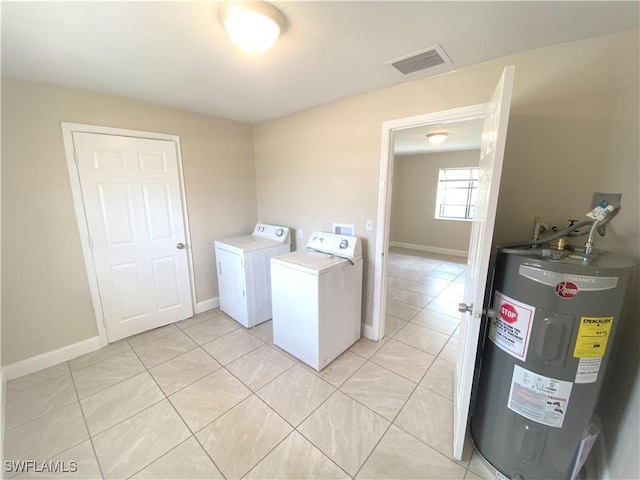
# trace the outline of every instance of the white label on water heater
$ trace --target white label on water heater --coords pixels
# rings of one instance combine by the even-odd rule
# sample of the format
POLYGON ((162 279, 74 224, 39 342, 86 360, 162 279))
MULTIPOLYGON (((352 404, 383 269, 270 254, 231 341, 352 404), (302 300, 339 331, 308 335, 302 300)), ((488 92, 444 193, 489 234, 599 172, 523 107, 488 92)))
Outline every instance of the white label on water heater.
POLYGON ((512 356, 522 361, 526 359, 535 311, 535 307, 515 300, 505 295, 498 291, 496 291, 493 304, 496 312, 496 317, 490 319, 489 338, 498 347, 512 356))
POLYGON ((579 361, 578 367, 576 372, 575 383, 596 383, 601 364, 602 358, 580 358, 579 361))
POLYGON ((515 364, 507 407, 518 414, 535 422, 552 427, 561 428, 565 417, 573 383, 543 376, 527 370, 515 364))

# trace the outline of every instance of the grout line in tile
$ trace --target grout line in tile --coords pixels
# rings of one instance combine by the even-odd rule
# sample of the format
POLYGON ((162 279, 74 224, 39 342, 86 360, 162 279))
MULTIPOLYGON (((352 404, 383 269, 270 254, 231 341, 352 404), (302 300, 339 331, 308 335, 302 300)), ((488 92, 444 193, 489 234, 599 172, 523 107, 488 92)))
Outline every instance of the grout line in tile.
POLYGON ((279 418, 289 425, 292 429, 289 433, 264 455, 251 466, 248 471, 244 473, 243 478, 260 463, 272 452, 292 434, 297 431, 296 427, 292 425, 273 408, 268 404, 254 392, 253 395, 261 402, 270 410, 274 412, 279 418))
POLYGON ((102 465, 101 466, 100 460, 95 449, 93 438, 90 432, 86 419, 85 413, 82 406, 77 388, 75 384, 75 380, 72 380, 73 386, 79 406, 83 420, 86 431, 87 431, 88 439, 90 443, 92 451, 100 472, 101 477, 104 479, 105 477, 102 465))
MULTIPOLYGON (((376 366, 384 369, 391 373, 392 373, 414 384, 419 384, 420 383, 435 361, 435 357, 434 359, 429 366, 423 375, 421 376, 419 381, 417 382, 411 379, 384 366, 377 363, 373 360, 373 356, 368 360, 365 363, 369 362, 376 366)), ((422 350, 419 351, 423 352, 422 350)))
POLYGON ((246 386, 259 398, 264 402, 261 397, 257 396, 257 392, 265 388, 279 378, 299 364, 295 363, 292 365, 262 386, 254 391, 250 389, 250 387, 246 386))
MULTIPOLYGON (((194 341, 194 343, 196 343, 196 347, 181 353, 156 365, 149 367, 145 364, 144 363, 140 357, 138 357, 145 368, 149 371, 154 368, 161 366, 186 354, 194 351, 201 347, 198 343, 194 341)), ((207 353, 206 350, 205 353, 207 353)), ((137 356, 137 351, 136 354, 137 356)))
MULTIPOLYGON (((259 346, 250 351, 243 354, 231 361, 224 365, 214 357, 208 351, 207 353, 223 367, 226 368, 230 364, 246 356, 265 345, 272 346, 262 340, 258 337, 254 335, 255 339, 256 338, 263 343, 259 346)), ((216 338, 205 344, 199 347, 202 348, 207 345, 225 336, 237 331, 237 329, 226 334, 216 338)), ((243 330, 248 333, 248 329, 243 330)))
POLYGON ((170 325, 174 325, 175 327, 175 322, 161 327, 157 327, 151 330, 146 331, 124 339, 132 350, 135 350, 135 348, 139 348, 143 346, 161 339, 173 334, 183 331, 180 328, 176 327, 179 330, 176 332, 171 332, 154 339, 149 340, 134 347, 130 342, 132 340, 138 336, 151 331, 167 327, 170 325))
MULTIPOLYGON (((41 418, 49 414, 53 413, 69 406, 73 404, 73 401, 66 404, 44 413, 39 413, 38 415, 20 423, 8 429, 6 427, 6 417, 2 427, 2 433, 5 434, 23 426, 31 422, 41 418)), ((62 378, 62 376, 55 379, 51 380, 47 382, 16 393, 22 393, 37 387, 41 387, 46 384, 51 382, 58 381, 62 378)), ((71 382, 75 392, 75 384, 72 377, 71 382)), ((7 396, 7 401, 9 398, 7 396)), ((76 396, 77 398, 77 391, 76 396)))
MULTIPOLYGON (((391 423, 420 442, 439 454, 448 459, 463 467, 468 471, 468 465, 464 465, 458 461, 445 455, 441 452, 430 446, 426 444, 421 440, 410 433, 403 429, 399 426, 395 424, 397 418, 405 407, 407 403, 411 397, 415 392, 420 387, 447 400, 448 401, 452 401, 437 392, 436 392, 421 385, 421 383, 424 379, 424 378, 432 367, 436 360, 439 359, 449 361, 449 360, 440 357, 440 355, 455 332, 455 329, 448 337, 447 341, 442 348, 436 355, 429 354, 435 356, 434 360, 427 370, 423 375, 420 380, 416 385, 414 389, 405 402, 396 415, 391 423)), ((384 436, 388 431, 390 427, 389 427, 378 443, 367 458, 363 463, 360 468, 356 474, 357 475, 368 459, 380 442, 384 436)), ((415 324, 420 327, 425 328, 428 330, 433 330, 423 326, 415 324)), ((394 340, 398 341, 407 345, 406 343, 394 338, 394 340)), ((438 299, 437 295, 434 299, 438 299)), ((427 308, 424 306, 423 310, 427 308)), ((419 349, 417 349, 423 351, 425 350, 419 349)), ((416 346, 412 348, 417 348, 416 346)), ((466 471, 465 474, 466 477, 466 471)), ((437 332, 440 333, 442 332, 437 332)), ((428 353, 430 352, 425 352, 428 353)))
POLYGON ((326 399, 311 412, 309 414, 298 426, 294 428, 294 430, 321 452, 324 455, 342 471, 351 478, 355 478, 355 474, 354 476, 349 475, 341 466, 337 464, 333 458, 328 454, 319 446, 315 444, 312 440, 306 436, 300 431, 298 429, 301 425, 323 405, 332 397, 339 391, 343 394, 347 395, 338 388, 336 388, 326 399))
MULTIPOLYGON (((254 395, 253 391, 250 395, 240 400, 236 403, 231 406, 225 411, 201 427, 194 431, 187 423, 184 418, 177 409, 170 399, 171 398, 166 397, 170 405, 194 437, 200 432, 206 428, 218 419, 227 413, 252 395, 254 395)), ((231 372, 226 371, 230 374, 231 372)))
POLYGON ((207 456, 211 461, 215 467, 225 480, 227 478, 223 471, 222 470, 215 461, 214 459, 197 437, 195 433, 193 433, 192 436, 205 453, 207 456))
MULTIPOLYGON (((207 320, 220 316, 220 314, 214 313, 212 313, 211 316, 207 316, 202 318, 197 322, 193 324, 183 328, 183 326, 179 325, 179 323, 188 321, 189 320, 193 319, 197 315, 181 320, 177 321, 173 323, 178 329, 184 333, 185 329, 187 329, 200 324, 201 323, 207 320)), ((200 314, 196 314, 200 315, 207 312, 203 312, 200 314)))
MULTIPOLYGON (((179 414, 164 392, 157 383, 153 376, 145 365, 145 370, 156 384, 162 394, 163 398, 147 406, 141 410, 116 423, 108 428, 101 431, 93 435, 91 433, 88 427, 81 402, 80 405, 84 422, 87 429, 94 453, 103 478, 104 478, 104 474, 98 456, 97 456, 93 442, 93 438, 106 432, 137 415, 160 403, 165 400, 167 400, 170 406, 179 414)), ((145 465, 143 469, 163 456, 163 454, 145 465)), ((137 352, 134 351, 137 357, 137 352)), ((180 417, 183 422, 185 421, 180 417)), ((140 372, 141 374, 145 372, 140 372)), ((77 389, 76 394, 77 396, 77 389)))
MULTIPOLYGON (((443 347, 439 350, 437 354, 433 353, 427 351, 410 344, 407 343, 398 338, 395 338, 395 336, 401 329, 392 337, 394 340, 416 349, 433 356, 437 358, 445 347, 448 340, 445 343, 443 347)), ((421 327, 420 325, 410 322, 409 322, 416 326, 421 327)), ((442 333, 440 332, 435 332, 438 333, 442 333)), ((423 327, 421 328, 425 328, 427 327, 423 327)), ((447 334, 442 334, 445 335, 447 334)))
MULTIPOLYGON (((400 429, 431 449, 432 450, 437 452, 441 455, 450 460, 458 463, 458 461, 445 455, 441 452, 433 447, 427 444, 416 436, 405 430, 400 426, 394 423, 402 411, 406 406, 407 403, 417 390, 419 388, 424 388, 430 392, 437 393, 425 388, 426 387, 421 387, 420 383, 424 377, 424 374, 420 381, 416 385, 407 399, 394 418, 391 422, 391 424, 400 429)), ((439 395, 440 396, 448 401, 452 401, 446 398, 439 395)), ((386 434, 390 427, 385 432, 386 436, 386 434)), ((384 436, 380 438, 380 442, 384 436)))
MULTIPOLYGON (((337 390, 341 393, 357 403, 385 421, 389 423, 389 424, 382 435, 369 454, 362 463, 352 478, 356 478, 357 475, 368 459, 375 450, 386 434, 395 420, 402 410, 415 390, 418 385, 414 385, 414 388, 401 407, 398 411, 393 420, 389 420, 373 410, 369 407, 357 399, 352 397, 346 392, 342 391, 342 388, 348 381, 353 376, 368 363, 381 367, 374 362, 370 362, 368 359, 346 380, 342 384, 337 390)), ((326 402, 330 396, 324 401, 326 402)), ((336 393, 334 392, 331 396, 332 396, 336 393)))
MULTIPOLYGON (((368 460, 379 445, 383 439, 390 429, 392 425, 394 425, 399 428, 394 422, 399 415, 402 411, 411 397, 417 388, 416 384, 413 389, 396 414, 391 422, 385 418, 385 419, 389 424, 386 429, 362 463, 357 470, 353 477, 356 478, 359 473, 368 460)), ((346 392, 341 392, 344 393, 346 396, 346 392)), ((375 365, 378 365, 373 362, 375 365)))
MULTIPOLYGON (((236 332, 238 329, 231 331, 224 334, 218 337, 217 337, 206 343, 201 345, 199 345, 199 347, 204 349, 204 347, 214 342, 219 339, 223 338, 232 334, 236 332)), ((210 356, 212 355, 210 354, 209 354, 210 356)), ((212 357, 212 358, 216 359, 213 357, 212 357)))
MULTIPOLYGON (((84 400, 104 391, 110 388, 120 384, 134 377, 139 375, 144 372, 144 370, 135 373, 128 377, 122 379, 116 382, 92 393, 84 397, 80 398, 80 402, 81 404, 83 399, 84 400)), ((73 378, 74 387, 77 392, 77 387, 75 383, 75 378, 73 378)), ((144 368, 144 363, 143 366, 144 368)))
MULTIPOLYGON (((98 432, 93 436, 89 431, 89 435, 92 439, 110 430, 124 422, 139 414, 160 403, 165 400, 169 400, 165 397, 146 406, 142 409, 136 412, 121 420, 107 428, 98 432)), ((88 426, 86 423, 86 418, 85 420, 85 424, 88 430, 88 426)))
MULTIPOLYGON (((130 416, 111 426, 103 431, 102 431, 95 435, 98 435, 105 432, 125 421, 147 409, 166 399, 168 400, 168 398, 164 392, 157 383, 157 382, 147 367, 141 360, 138 355, 135 349, 131 348, 131 349, 134 353, 143 366, 144 370, 143 371, 131 376, 126 379, 124 379, 97 392, 95 392, 91 395, 90 396, 94 395, 106 389, 121 383, 127 380, 143 373, 146 371, 150 376, 156 384, 160 390, 163 396, 163 398, 157 402, 154 402, 154 403, 150 405, 130 416)), ((72 372, 69 366, 67 361, 67 366, 69 369, 68 372, 67 372, 70 378, 73 389, 76 397, 75 402, 77 402, 78 406, 80 409, 82 415, 85 428, 87 432, 88 438, 91 443, 93 453, 99 468, 101 476, 104 478, 104 474, 102 468, 102 466, 96 453, 95 448, 93 441, 94 436, 91 434, 87 423, 85 414, 80 399, 75 381, 75 379, 73 376, 73 370, 72 372)), ((68 448, 73 448, 79 445, 85 441, 87 440, 85 439, 78 443, 68 448)), ((54 379, 50 380, 51 381, 59 380, 60 378, 64 376, 65 375, 62 375, 54 379)), ((102 360, 106 360, 107 358, 111 358, 116 355, 114 355, 108 357, 102 360)), ((69 404, 62 407, 60 408, 63 408, 72 404, 73 402, 69 404)), ((52 413, 58 410, 59 409, 57 409, 47 413, 52 413)), ((59 452, 54 455, 58 455, 61 453, 65 453, 63 452, 59 452)), ((175 407, 169 402, 174 409, 175 412, 175 407)), ((94 365, 101 362, 97 362, 93 364, 92 365, 94 365)), ((29 390, 34 387, 29 388, 24 391, 29 390)), ((33 386, 36 387, 41 385, 37 385, 33 386)), ((50 382, 46 382, 42 384, 45 384, 50 382)), ((189 351, 192 351, 196 349, 193 349, 189 351)), ((156 459, 152 461, 156 461, 158 459, 156 459)), ((36 418, 39 418, 43 415, 40 416, 36 418)), ((90 365, 87 365, 87 367, 90 366, 90 365)), ((189 352, 185 352, 183 353, 187 353, 189 352)), ((177 410, 176 413, 178 413, 177 410)), ((152 342, 147 342, 150 343, 152 342)), ((31 419, 34 420, 36 419, 31 419)))
MULTIPOLYGON (((250 386, 246 384, 239 378, 230 370, 226 367, 228 366, 223 366, 223 368, 244 386, 252 392, 252 394, 255 394, 255 392, 250 386)), ((236 359, 228 364, 226 365, 229 365, 242 358, 243 358, 258 349, 255 349, 243 355, 237 359, 236 359)), ((275 376, 273 380, 281 375, 294 366, 292 364, 292 366, 288 368, 276 377, 275 376)), ((266 386, 266 384, 255 390, 259 390, 264 386, 266 386)), ((269 346, 266 342, 263 346, 265 345, 269 346)), ((262 346, 261 346, 257 348, 262 348, 262 346)), ((271 381, 267 382, 270 383, 271 381)))
POLYGON ((133 349, 126 339, 121 340, 111 344, 107 343, 107 345, 101 347, 93 352, 76 357, 68 361, 68 366, 71 373, 79 371, 102 362, 106 360, 125 353, 133 349), (121 351, 119 352, 117 351, 101 359, 90 363, 79 368, 72 369, 71 362, 86 355, 90 355, 91 353, 95 353, 101 350, 107 346, 116 344, 121 342, 126 344, 129 350, 121 351))
MULTIPOLYGON (((9 385, 13 382, 31 374, 21 376, 6 382, 7 391, 6 396, 7 399, 19 393, 25 392, 32 389, 43 385, 52 381, 57 380, 67 375, 71 375, 71 369, 68 361, 64 361, 52 366, 53 367, 62 364, 67 364, 67 371, 55 377, 50 378, 42 382, 20 390, 13 391, 9 393, 8 390, 9 385)), ((31 373, 33 374, 46 369, 44 368, 31 373)), ((46 368, 51 368, 50 366, 46 368)))

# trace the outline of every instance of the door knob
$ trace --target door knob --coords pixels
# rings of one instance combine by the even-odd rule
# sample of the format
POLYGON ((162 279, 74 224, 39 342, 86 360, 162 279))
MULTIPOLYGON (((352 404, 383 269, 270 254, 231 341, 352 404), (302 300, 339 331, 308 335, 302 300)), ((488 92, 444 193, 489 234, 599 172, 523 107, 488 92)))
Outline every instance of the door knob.
POLYGON ((185 248, 185 244, 181 242, 178 242, 176 246, 177 249, 183 249, 185 248))
POLYGON ((472 313, 473 309, 473 304, 469 305, 468 305, 464 303, 459 303, 458 308, 459 312, 462 313, 472 313))

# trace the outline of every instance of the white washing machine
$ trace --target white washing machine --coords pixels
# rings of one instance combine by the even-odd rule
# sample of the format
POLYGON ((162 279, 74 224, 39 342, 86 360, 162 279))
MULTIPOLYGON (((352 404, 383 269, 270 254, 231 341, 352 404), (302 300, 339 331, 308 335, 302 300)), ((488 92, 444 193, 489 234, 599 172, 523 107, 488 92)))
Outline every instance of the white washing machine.
POLYGON ((251 235, 239 236, 215 241, 215 250, 220 306, 221 310, 248 329, 272 318, 271 297, 270 258, 290 252, 290 230, 286 227, 258 223, 251 235))
POLYGON ((362 286, 363 266, 361 240, 356 237, 320 232, 312 233, 307 245, 307 249, 272 258, 271 269, 274 344, 278 346, 319 371, 347 349, 360 338, 361 324, 362 286))

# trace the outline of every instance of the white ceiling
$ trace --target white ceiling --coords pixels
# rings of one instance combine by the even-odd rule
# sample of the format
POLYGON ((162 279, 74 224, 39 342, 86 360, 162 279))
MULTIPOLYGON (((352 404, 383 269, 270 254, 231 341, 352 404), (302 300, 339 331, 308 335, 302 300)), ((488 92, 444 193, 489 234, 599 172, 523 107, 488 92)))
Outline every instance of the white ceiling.
POLYGON ((408 155, 424 153, 430 153, 476 149, 480 148, 484 118, 443 123, 437 123, 394 131, 394 153, 397 155, 408 155), (431 133, 448 133, 449 135, 443 143, 439 144, 430 144, 427 139, 426 135, 431 133))
POLYGON ((638 27, 638 2, 586 1, 497 1, 407 1, 305 1, 273 2, 287 18, 287 29, 273 49, 258 57, 243 55, 231 45, 217 19, 218 2, 2 2, 2 76, 51 83, 122 95, 146 101, 246 122, 256 122, 280 117, 343 98, 475 64, 517 52, 638 27), (440 44, 453 63, 406 77, 385 62, 440 44))

